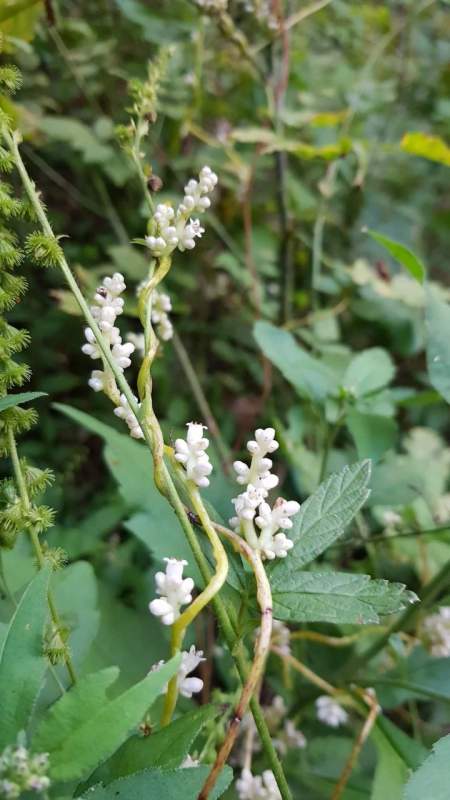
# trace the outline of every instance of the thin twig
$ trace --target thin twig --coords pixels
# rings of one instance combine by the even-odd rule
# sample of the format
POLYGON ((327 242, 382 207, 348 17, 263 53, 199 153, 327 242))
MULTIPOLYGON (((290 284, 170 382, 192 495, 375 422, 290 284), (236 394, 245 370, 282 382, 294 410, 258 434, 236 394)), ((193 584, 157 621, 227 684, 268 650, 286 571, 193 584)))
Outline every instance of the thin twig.
POLYGON ((339 780, 334 789, 330 800, 340 800, 356 763, 362 748, 370 733, 375 723, 380 710, 376 698, 372 697, 368 692, 361 692, 364 700, 370 707, 369 713, 355 741, 350 754, 340 776, 339 780))

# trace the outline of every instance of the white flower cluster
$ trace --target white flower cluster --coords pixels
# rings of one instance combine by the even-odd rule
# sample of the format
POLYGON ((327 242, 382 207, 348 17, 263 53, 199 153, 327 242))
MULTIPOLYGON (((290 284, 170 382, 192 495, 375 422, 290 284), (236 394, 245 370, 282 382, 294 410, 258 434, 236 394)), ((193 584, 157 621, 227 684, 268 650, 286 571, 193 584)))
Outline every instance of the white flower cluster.
POLYGON ((255 430, 255 440, 250 440, 247 444, 247 448, 252 457, 250 466, 241 461, 235 461, 233 465, 237 476, 237 482, 248 487, 233 500, 236 516, 230 519, 230 524, 236 529, 242 529, 247 536, 246 522, 255 522, 260 531, 258 538, 254 533, 254 540, 250 544, 256 544, 264 558, 286 557, 289 550, 293 547, 293 543, 281 530, 291 529, 293 523, 290 518, 299 511, 300 505, 295 501, 287 501, 279 497, 272 508, 266 501, 269 491, 278 485, 278 477, 271 472, 272 460, 266 456, 278 449, 278 443, 275 439, 275 430, 271 428, 255 430))
POLYGON ((243 769, 240 777, 236 782, 236 790, 240 800, 281 800, 281 795, 278 788, 273 772, 269 770, 265 770, 261 776, 254 776, 249 769, 243 769))
MULTIPOLYGON (((197 677, 188 677, 198 666, 202 662, 206 660, 203 656, 203 651, 197 650, 193 644, 188 651, 183 651, 181 657, 181 663, 178 671, 177 680, 178 691, 183 697, 192 698, 192 695, 200 692, 203 687, 203 680, 197 677)), ((158 671, 166 662, 163 660, 152 666, 150 672, 158 671)), ((165 694, 167 690, 167 685, 163 688, 162 693, 165 694)), ((188 766, 194 766, 194 764, 189 764, 188 766)))
MULTIPOLYGON (((130 408, 128 401, 124 394, 120 393, 120 403, 114 410, 114 414, 119 418, 124 420, 130 430, 130 434, 133 438, 140 439, 145 437, 136 417, 130 408)), ((138 400, 134 395, 135 402, 139 405, 138 400)))
POLYGON ((164 341, 170 340, 173 336, 173 326, 168 315, 172 308, 170 297, 166 294, 155 290, 152 296, 152 307, 151 318, 152 324, 156 326, 158 337, 164 341))
POLYGON ((282 757, 291 749, 303 749, 307 746, 307 742, 306 738, 302 732, 296 728, 292 720, 286 720, 283 728, 274 741, 274 745, 282 757))
POLYGON ((207 487, 209 484, 208 476, 212 473, 212 465, 206 452, 206 449, 209 444, 209 440, 203 436, 204 426, 199 423, 191 422, 187 424, 188 431, 186 440, 180 438, 175 441, 175 459, 184 466, 187 474, 187 477, 200 487, 207 487))
POLYGON ((50 780, 46 774, 49 766, 48 754, 44 753, 33 755, 24 747, 20 745, 16 747, 7 746, 0 756, 0 799, 5 800, 15 800, 27 792, 45 793, 50 785, 50 780))
POLYGON ((273 620, 272 627, 271 643, 277 646, 283 655, 291 655, 290 637, 290 630, 284 623, 278 620, 273 620))
POLYGON ((192 591, 194 587, 194 581, 190 578, 183 578, 183 570, 187 563, 185 560, 179 560, 172 558, 165 558, 166 566, 165 572, 158 571, 155 576, 156 589, 157 594, 161 596, 151 601, 149 605, 150 612, 161 619, 164 625, 172 625, 180 615, 181 606, 188 604, 192 601, 192 591))
MULTIPOLYGON (((120 372, 131 365, 130 355, 135 351, 135 345, 130 341, 123 343, 119 328, 115 324, 117 318, 123 311, 124 300, 120 295, 125 291, 126 287, 123 275, 115 272, 112 277, 106 277, 101 286, 97 288, 94 298, 94 303, 90 308, 92 315, 97 323, 107 344, 109 345, 112 356, 120 372)), ((104 370, 93 370, 88 383, 95 392, 104 391, 116 405, 115 414, 126 422, 133 438, 143 438, 143 433, 136 417, 129 407, 128 402, 124 395, 119 392, 112 372, 104 361, 104 370)), ((103 359, 102 355, 91 327, 86 327, 85 332, 86 343, 82 347, 82 351, 92 359, 103 359)))
POLYGON ((226 11, 228 6, 228 0, 195 0, 196 5, 201 9, 205 11, 216 12, 226 11))
POLYGON ((326 695, 322 695, 317 698, 316 703, 316 708, 317 718, 326 725, 336 728, 348 721, 348 715, 341 705, 332 698, 326 695))
POLYGON ((433 657, 450 657, 450 607, 442 606, 437 612, 426 617, 422 623, 421 628, 421 637, 425 645, 433 657))
POLYGON ((272 10, 272 5, 270 0, 241 0, 243 7, 247 14, 251 15, 260 23, 267 26, 271 30, 277 30, 279 26, 277 19, 272 10))
POLYGON ((168 255, 176 248, 182 251, 195 248, 195 238, 201 238, 204 231, 198 219, 192 219, 190 215, 196 212, 200 214, 210 207, 211 202, 208 196, 214 189, 218 180, 217 176, 207 165, 200 170, 198 181, 192 178, 184 188, 185 194, 182 202, 175 211, 170 205, 161 203, 157 205, 151 225, 152 234, 145 237, 146 244, 155 257, 160 257, 168 255))

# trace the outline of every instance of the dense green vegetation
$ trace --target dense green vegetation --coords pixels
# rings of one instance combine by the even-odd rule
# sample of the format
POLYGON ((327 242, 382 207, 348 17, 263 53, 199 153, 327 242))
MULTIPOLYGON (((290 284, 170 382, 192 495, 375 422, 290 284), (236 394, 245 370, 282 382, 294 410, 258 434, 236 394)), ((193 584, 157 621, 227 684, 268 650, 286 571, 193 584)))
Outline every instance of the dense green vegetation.
POLYGON ((256 0, 0 0, 0 450, 0 798, 137 798, 273 800, 447 800, 448 792, 450 665, 450 329, 448 168, 450 12, 446 1, 256 0), (192 420, 207 426, 208 447, 192 420))

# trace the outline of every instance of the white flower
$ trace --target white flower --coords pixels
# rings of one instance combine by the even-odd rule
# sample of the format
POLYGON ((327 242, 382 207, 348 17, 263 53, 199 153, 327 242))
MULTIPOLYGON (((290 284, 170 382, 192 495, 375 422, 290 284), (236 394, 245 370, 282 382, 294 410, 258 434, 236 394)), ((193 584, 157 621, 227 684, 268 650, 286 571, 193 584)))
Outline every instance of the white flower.
POLYGON ((201 691, 203 687, 203 680, 197 677, 188 677, 190 673, 196 669, 200 663, 206 660, 203 656, 203 651, 197 651, 193 644, 188 652, 184 651, 182 657, 180 668, 178 674, 178 686, 180 694, 187 698, 191 698, 193 694, 201 691))
POLYGON ((291 651, 290 644, 290 630, 285 624, 278 620, 273 620, 272 627, 272 643, 281 651, 283 655, 290 655, 291 651))
POLYGON ((301 731, 297 730, 292 720, 286 720, 282 731, 274 741, 274 744, 280 754, 284 756, 289 749, 304 749, 307 744, 306 738, 301 731))
POLYGON ((387 527, 395 527, 402 523, 402 519, 401 515, 390 509, 388 509, 383 512, 382 518, 383 524, 387 527))
POLYGON ((91 377, 88 382, 88 384, 95 392, 103 391, 105 387, 105 383, 106 377, 104 372, 100 370, 93 370, 91 373, 91 377))
POLYGON ((434 657, 450 657, 450 607, 446 606, 439 607, 438 612, 427 616, 422 622, 420 634, 425 646, 434 657))
POLYGON ((261 776, 253 776, 250 770, 243 769, 240 777, 236 782, 236 790, 240 800, 281 800, 281 795, 277 786, 275 778, 272 771, 266 769, 261 776))
POLYGON ((247 448, 252 456, 250 467, 243 462, 239 461, 235 461, 233 465, 237 475, 236 479, 238 483, 245 485, 250 483, 256 488, 260 488, 269 491, 278 484, 278 478, 270 472, 272 465, 271 459, 267 458, 267 454, 275 451, 280 446, 275 439, 275 431, 272 427, 265 429, 257 429, 255 432, 255 440, 250 440, 247 444, 247 448))
MULTIPOLYGON (((120 394, 120 404, 114 410, 114 414, 125 421, 129 428, 131 436, 134 438, 141 439, 145 437, 136 417, 130 408, 128 401, 124 394, 120 394)), ((138 402, 135 396, 134 399, 140 409, 140 405, 138 402)))
POLYGON ((324 695, 317 698, 316 703, 316 708, 317 718, 326 725, 336 728, 343 724, 345 724, 348 718, 347 712, 343 709, 341 705, 332 698, 326 695, 324 695))
MULTIPOLYGON (((200 692, 203 687, 203 680, 196 677, 188 677, 190 673, 194 671, 200 663, 206 660, 203 656, 203 651, 197 650, 193 644, 189 651, 183 651, 181 655, 181 662, 177 676, 177 684, 179 693, 184 697, 191 698, 193 694, 200 692)), ((153 665, 150 672, 158 671, 166 662, 162 660, 153 665)), ((161 690, 162 695, 167 692, 167 683, 161 690)))
POLYGON ((173 327, 168 315, 172 308, 170 297, 167 294, 155 291, 152 296, 152 311, 151 316, 152 324, 157 325, 157 332, 160 339, 167 341, 173 337, 173 327))
POLYGON ((191 179, 184 188, 185 194, 182 201, 175 212, 171 206, 164 204, 158 204, 151 223, 151 234, 145 237, 146 243, 154 256, 158 257, 169 255, 177 246, 180 251, 195 248, 195 239, 201 237, 204 232, 199 220, 190 218, 193 212, 203 213, 209 207, 211 202, 208 196, 214 189, 217 183, 217 175, 206 165, 199 173, 199 180, 191 179))
POLYGON ((138 333, 128 332, 126 339, 134 345, 136 351, 143 357, 145 352, 145 338, 143 333, 138 333))
POLYGON ((155 576, 156 588, 157 593, 160 597, 154 600, 149 604, 149 608, 152 614, 162 618, 163 625, 171 625, 180 615, 180 607, 192 602, 192 591, 194 587, 194 581, 190 578, 183 578, 183 568, 187 565, 187 561, 171 558, 165 558, 164 560, 167 564, 165 573, 161 572, 157 572, 155 576))
POLYGON ((175 442, 175 457, 178 462, 184 465, 188 478, 201 487, 207 487, 209 483, 208 475, 212 473, 212 466, 205 451, 209 444, 209 440, 203 436, 203 430, 207 428, 201 424, 191 422, 187 424, 188 430, 187 439, 177 439, 175 442))
POLYGON ((230 524, 235 528, 239 526, 241 520, 252 520, 254 517, 257 509, 262 502, 267 493, 263 488, 257 488, 251 484, 249 484, 246 491, 242 493, 232 500, 233 505, 235 506, 236 516, 230 519, 230 524))
POLYGON ((273 509, 264 501, 259 507, 259 513, 255 520, 256 524, 261 530, 259 538, 259 548, 264 556, 269 559, 273 559, 276 557, 285 557, 294 544, 285 534, 278 532, 280 528, 283 529, 290 529, 293 524, 290 518, 299 512, 301 506, 295 501, 287 501, 279 497, 274 504, 273 509))
POLYGON ((200 763, 199 759, 195 759, 190 756, 190 754, 188 754, 183 761, 180 766, 181 769, 193 768, 198 766, 201 764, 200 763))
POLYGON ((271 732, 274 732, 279 726, 288 711, 284 700, 280 695, 275 695, 270 706, 264 706, 264 717, 271 732))

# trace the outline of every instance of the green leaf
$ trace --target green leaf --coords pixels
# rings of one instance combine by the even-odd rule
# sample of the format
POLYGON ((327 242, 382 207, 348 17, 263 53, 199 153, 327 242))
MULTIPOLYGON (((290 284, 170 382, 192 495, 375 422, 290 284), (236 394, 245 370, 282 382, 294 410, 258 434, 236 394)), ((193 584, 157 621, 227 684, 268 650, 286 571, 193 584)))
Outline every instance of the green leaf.
POLYGON ((389 252, 391 256, 404 266, 409 272, 418 282, 423 284, 426 276, 426 268, 420 259, 408 248, 404 245, 389 238, 384 235, 369 229, 364 230, 376 241, 389 252))
POLYGON ((404 800, 425 800, 425 798, 432 800, 448 800, 449 794, 449 773, 450 751, 450 735, 447 735, 434 744, 432 751, 426 760, 412 776, 405 787, 404 800))
POLYGON ((104 144, 92 131, 89 127, 77 119, 55 115, 41 117, 38 121, 39 128, 52 140, 65 142, 82 155, 82 157, 86 164, 96 164, 103 163, 111 159, 115 154, 114 149, 109 145, 104 144))
POLYGON ((395 613, 403 609, 409 603, 417 601, 417 596, 400 583, 391 583, 385 580, 373 580, 367 575, 339 573, 335 572, 303 572, 293 569, 290 573, 285 571, 271 580, 274 605, 274 616, 278 619, 295 622, 326 622, 338 624, 361 624, 378 623, 380 616, 395 613))
POLYGON ((116 667, 110 667, 101 671, 83 677, 50 708, 33 736, 33 751, 38 752, 55 752, 59 747, 61 742, 69 736, 73 730, 87 722, 107 704, 106 690, 117 680, 120 670, 116 667))
POLYGON ((179 767, 188 754, 194 741, 208 720, 212 719, 220 713, 218 706, 208 705, 194 710, 185 714, 167 726, 149 736, 132 736, 102 768, 94 776, 94 783, 99 782, 105 784, 122 777, 138 772, 147 768, 172 769, 179 767))
POLYGON ((0 10, 0 22, 4 22, 26 11, 41 2, 41 0, 4 0, 5 7, 0 10))
POLYGON ((74 661, 77 666, 82 664, 98 632, 100 617, 97 607, 98 598, 97 581, 92 565, 84 561, 78 561, 55 575, 54 584, 54 593, 59 612, 63 619, 70 629, 70 637, 69 641, 74 661), (82 592, 78 591, 80 586, 84 588, 82 592))
MULTIPOLYGON (((172 800, 197 800, 198 795, 210 771, 210 767, 206 766, 193 768, 181 769, 171 771, 147 770, 117 780, 105 787, 98 785, 89 790, 83 797, 87 800, 143 800, 143 798, 166 798, 172 800)), ((216 785, 210 796, 211 800, 215 800, 221 796, 231 782, 233 774, 229 767, 225 767, 220 776, 216 785)))
POLYGON ((380 390, 386 386, 392 379, 395 373, 395 367, 389 354, 381 348, 371 348, 360 353, 353 358, 347 368, 343 378, 342 384, 344 389, 356 399, 380 390))
POLYGON ((430 382, 435 389, 450 403, 450 306, 435 295, 432 291, 428 290, 426 304, 427 348, 427 364, 430 382))
POLYGON ((418 647, 396 667, 380 676, 373 676, 373 684, 379 694, 380 701, 383 707, 390 708, 398 706, 411 699, 432 699, 446 702, 450 702, 450 675, 448 667, 448 659, 430 656, 424 649, 418 647))
POLYGON ((0 655, 0 690, 1 704, 0 751, 6 746, 14 742, 19 731, 26 728, 43 681, 48 665, 43 652, 43 640, 44 626, 48 615, 47 594, 50 575, 50 567, 45 567, 36 576, 25 591, 10 623, 0 655))
POLYGON ((298 390, 300 394, 316 401, 321 402, 337 388, 337 382, 332 372, 328 367, 305 351, 296 341, 292 334, 274 326, 267 322, 258 321, 254 327, 254 336, 258 344, 265 355, 282 373, 286 379, 298 390))
POLYGON ((373 462, 377 462, 386 451, 395 448, 398 431, 396 421, 388 417, 370 414, 363 414, 355 410, 351 410, 347 415, 346 420, 346 424, 354 440, 359 458, 370 458, 373 462))
MULTIPOLYGON (((69 730, 66 736, 61 737, 55 749, 50 752, 51 776, 54 780, 66 781, 77 780, 88 775, 100 764, 113 754, 138 726, 144 715, 160 693, 163 687, 177 671, 180 660, 179 655, 172 659, 159 670, 151 673, 139 683, 108 703, 94 710, 93 714, 78 726, 69 730)), ((65 702, 63 697, 58 703, 65 702)))
POLYGON ((10 395, 0 398, 0 412, 12 407, 28 402, 43 396, 47 396, 47 393, 43 392, 35 391, 37 392, 27 392, 10 395))
POLYGON ((445 165, 450 167, 450 149, 446 143, 438 136, 421 132, 411 132, 404 135, 401 141, 400 146, 403 150, 413 155, 419 156, 445 165))
POLYGON ((408 767, 404 761, 392 746, 387 738, 382 735, 376 726, 372 733, 372 738, 375 743, 378 754, 378 758, 372 788, 371 800, 402 800, 403 789, 409 773, 408 767))
POLYGON ((312 561, 343 534, 346 527, 369 496, 369 483, 371 472, 371 461, 363 461, 346 467, 338 473, 332 475, 302 504, 299 512, 294 519, 294 525, 288 536, 294 541, 294 545, 287 559, 268 566, 272 581, 282 582, 283 576, 288 577, 292 571, 308 564, 312 561))

